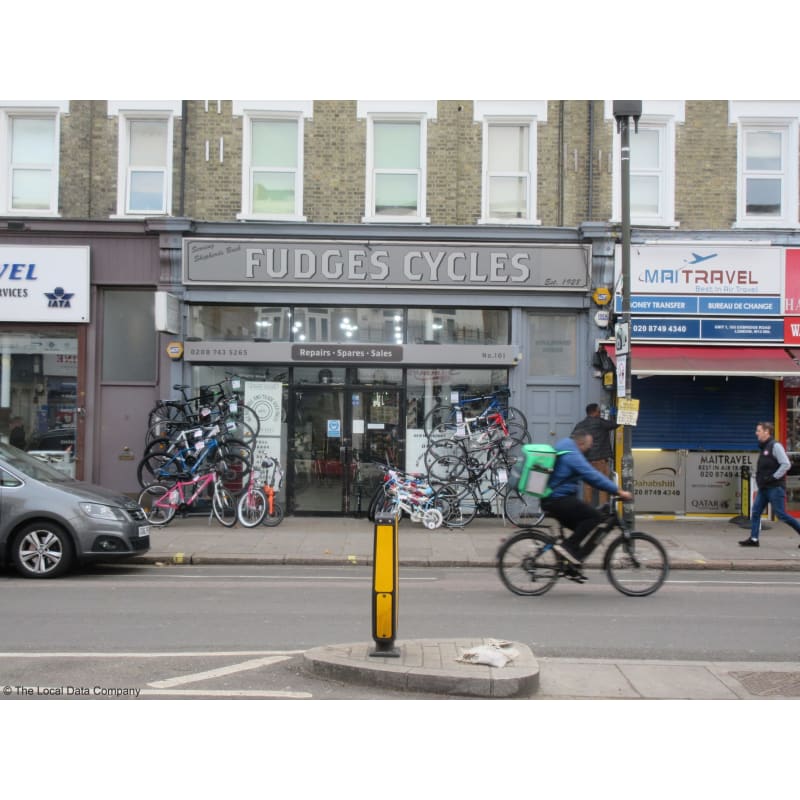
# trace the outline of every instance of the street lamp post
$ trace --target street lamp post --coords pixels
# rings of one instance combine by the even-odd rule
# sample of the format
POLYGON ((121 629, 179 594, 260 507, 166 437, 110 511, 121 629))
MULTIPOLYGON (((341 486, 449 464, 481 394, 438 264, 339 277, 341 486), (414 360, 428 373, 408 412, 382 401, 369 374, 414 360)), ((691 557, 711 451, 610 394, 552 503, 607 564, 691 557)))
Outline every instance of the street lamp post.
MULTIPOLYGON (((631 373, 632 363, 630 300, 630 123, 633 118, 634 129, 638 132, 638 121, 642 112, 642 101, 613 101, 613 111, 621 141, 621 202, 622 244, 622 323, 626 335, 625 372, 625 400, 631 401, 632 378, 631 373)), ((622 488, 632 493, 634 484, 633 473, 632 434, 631 425, 623 425, 622 488)), ((633 529, 635 522, 633 502, 623 504, 623 516, 626 524, 633 529)))

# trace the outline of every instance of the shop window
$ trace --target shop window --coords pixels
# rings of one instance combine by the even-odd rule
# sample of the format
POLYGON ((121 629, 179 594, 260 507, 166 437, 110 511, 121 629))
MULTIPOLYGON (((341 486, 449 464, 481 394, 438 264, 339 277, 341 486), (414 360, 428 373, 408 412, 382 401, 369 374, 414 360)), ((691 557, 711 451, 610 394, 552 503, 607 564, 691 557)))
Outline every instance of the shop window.
POLYGON ((0 435, 6 441, 24 450, 75 451, 77 373, 78 373, 77 338, 67 331, 51 329, 40 333, 8 332, 3 335, 0 375, 0 435))
POLYGON ((426 343, 449 344, 508 344, 510 335, 509 326, 509 312, 505 309, 417 309, 413 308, 408 310, 408 342, 418 344, 426 343))
POLYGON ((154 314, 154 298, 152 292, 111 290, 104 293, 102 379, 106 383, 154 383, 156 375, 156 338, 154 314))
POLYGON ((395 329, 401 326, 397 319, 402 320, 402 309, 390 309, 365 307, 333 308, 298 307, 293 309, 292 318, 292 340, 296 342, 365 343, 396 344, 398 333, 395 329))
POLYGON ((60 116, 59 110, 26 103, 26 107, 0 107, 0 152, 6 153, 6 162, 0 176, 0 214, 34 216, 55 216, 58 211, 58 191, 60 116))
POLYGON ((196 339, 215 341, 219 340, 258 341, 290 341, 291 312, 288 307, 206 305, 189 306, 188 335, 196 339))
POLYGON ((152 101, 138 102, 125 102, 109 101, 109 116, 119 116, 118 138, 117 216, 150 216, 171 214, 172 205, 172 179, 174 118, 180 115, 180 103, 152 101))

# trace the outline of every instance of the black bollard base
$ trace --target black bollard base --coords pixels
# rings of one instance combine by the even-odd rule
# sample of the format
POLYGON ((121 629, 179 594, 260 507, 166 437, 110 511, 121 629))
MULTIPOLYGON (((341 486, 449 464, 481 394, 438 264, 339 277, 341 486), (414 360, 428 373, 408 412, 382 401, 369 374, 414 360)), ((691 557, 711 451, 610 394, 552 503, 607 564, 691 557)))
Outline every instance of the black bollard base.
POLYGON ((374 650, 369 653, 369 657, 388 657, 399 658, 401 654, 400 650, 394 646, 394 642, 376 642, 376 646, 374 650))

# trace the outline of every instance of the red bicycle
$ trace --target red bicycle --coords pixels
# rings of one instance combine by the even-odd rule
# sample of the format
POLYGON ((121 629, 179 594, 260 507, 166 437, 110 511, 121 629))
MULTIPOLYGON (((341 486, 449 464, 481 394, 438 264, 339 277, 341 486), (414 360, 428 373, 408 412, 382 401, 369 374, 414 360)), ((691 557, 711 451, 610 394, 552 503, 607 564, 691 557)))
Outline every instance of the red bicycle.
POLYGON ((240 496, 236 509, 237 520, 245 527, 252 528, 262 523, 270 527, 278 525, 284 519, 284 510, 282 504, 276 500, 276 495, 282 484, 283 478, 283 471, 277 458, 266 457, 262 463, 263 475, 261 469, 253 469, 245 491, 240 496))

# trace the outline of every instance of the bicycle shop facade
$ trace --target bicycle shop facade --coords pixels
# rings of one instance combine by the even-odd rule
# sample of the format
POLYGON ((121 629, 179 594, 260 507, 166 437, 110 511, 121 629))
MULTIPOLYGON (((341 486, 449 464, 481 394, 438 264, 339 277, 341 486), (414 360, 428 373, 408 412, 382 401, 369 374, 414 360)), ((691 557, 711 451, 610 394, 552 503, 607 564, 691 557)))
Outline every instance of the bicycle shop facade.
POLYGON ((517 232, 505 229, 468 232, 463 228, 375 228, 303 225, 301 237, 284 228, 281 236, 235 235, 242 227, 213 225, 225 234, 204 236, 201 223, 182 242, 180 286, 168 291, 182 310, 182 330, 164 330, 166 348, 172 348, 175 379, 199 388, 235 374, 244 379, 245 402, 256 410, 262 422, 255 461, 265 454, 279 457, 286 468, 287 484, 282 492, 292 514, 357 514, 364 510, 380 475, 375 460, 412 471, 422 469, 424 415, 436 404, 509 386, 512 403, 526 413, 532 438, 546 442, 567 434, 581 417, 592 376, 588 308, 593 246, 575 230, 517 232))

